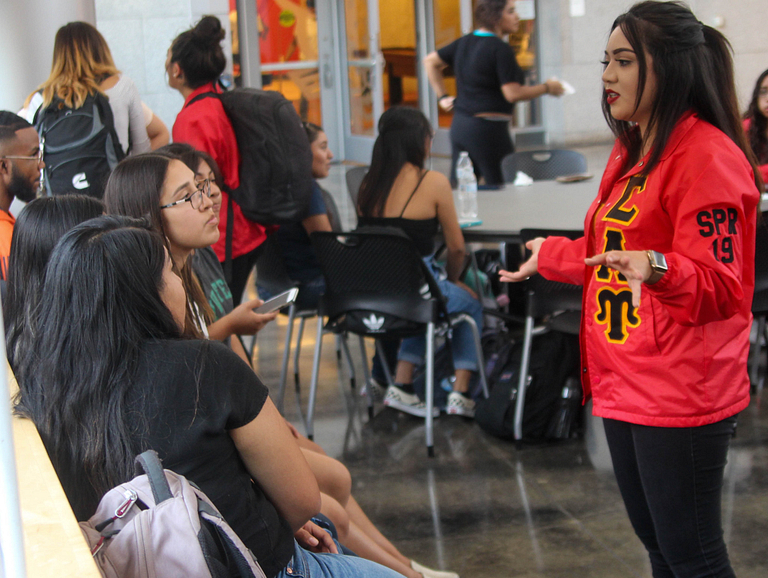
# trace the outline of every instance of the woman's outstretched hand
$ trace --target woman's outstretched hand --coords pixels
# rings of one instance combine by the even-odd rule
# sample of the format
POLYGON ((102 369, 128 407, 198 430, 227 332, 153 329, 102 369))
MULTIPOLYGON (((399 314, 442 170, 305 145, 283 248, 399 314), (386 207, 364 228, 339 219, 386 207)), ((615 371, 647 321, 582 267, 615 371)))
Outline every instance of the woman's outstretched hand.
POLYGON ((589 266, 600 266, 604 265, 619 272, 625 277, 632 292, 632 303, 635 308, 639 307, 641 294, 642 283, 651 277, 652 272, 647 252, 643 251, 610 251, 585 259, 585 264, 589 266))
POLYGON ((542 236, 531 240, 526 243, 526 247, 532 252, 531 256, 528 260, 521 264, 519 270, 514 272, 503 270, 498 271, 502 282, 518 282, 526 280, 531 276, 537 273, 538 269, 538 254, 542 244, 546 240, 542 236))

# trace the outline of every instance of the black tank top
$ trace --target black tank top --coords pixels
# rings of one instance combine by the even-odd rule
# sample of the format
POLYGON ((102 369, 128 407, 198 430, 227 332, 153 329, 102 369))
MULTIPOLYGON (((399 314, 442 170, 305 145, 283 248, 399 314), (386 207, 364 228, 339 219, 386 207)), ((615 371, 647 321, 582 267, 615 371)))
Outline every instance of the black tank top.
POLYGON ((425 171, 422 175, 403 208, 399 217, 371 217, 361 216, 358 220, 358 226, 383 226, 396 227, 402 230, 414 243, 422 256, 430 256, 434 251, 434 240, 439 228, 439 222, 437 217, 426 219, 407 219, 402 217, 407 207, 428 171, 425 171))

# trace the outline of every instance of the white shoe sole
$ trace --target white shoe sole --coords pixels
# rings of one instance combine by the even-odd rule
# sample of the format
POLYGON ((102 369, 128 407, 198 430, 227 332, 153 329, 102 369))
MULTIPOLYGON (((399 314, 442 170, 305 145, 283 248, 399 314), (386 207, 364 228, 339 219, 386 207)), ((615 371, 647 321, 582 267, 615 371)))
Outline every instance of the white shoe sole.
MULTIPOLYGON (((384 401, 384 405, 408 414, 418 417, 425 418, 427 414, 426 407, 415 407, 387 397, 384 401)), ((433 417, 438 417, 441 411, 437 408, 433 408, 433 417)))

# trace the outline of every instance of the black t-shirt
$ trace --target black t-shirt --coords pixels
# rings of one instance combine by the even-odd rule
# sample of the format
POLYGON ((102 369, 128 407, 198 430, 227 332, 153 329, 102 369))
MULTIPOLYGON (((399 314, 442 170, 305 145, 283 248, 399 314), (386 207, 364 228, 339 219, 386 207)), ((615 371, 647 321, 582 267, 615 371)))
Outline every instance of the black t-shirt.
POLYGON ((452 67, 456 77, 457 95, 454 106, 456 112, 470 116, 483 112, 511 113, 515 105, 505 100, 500 87, 504 84, 512 82, 524 84, 525 79, 524 72, 518 65, 513 48, 496 36, 477 35, 473 33, 462 37, 437 51, 439 58, 452 67))
MULTIPOLYGON (((268 396, 268 391, 249 366, 228 348, 219 342, 192 340, 161 340, 142 343, 137 368, 125 400, 126 414, 143 416, 146 432, 142 435, 137 428, 132 441, 137 454, 147 448, 157 451, 166 469, 172 470, 198 485, 212 501, 242 540, 254 553, 267 576, 274 576, 288 564, 294 552, 293 532, 249 474, 228 431, 246 425, 258 416, 268 396)), ((76 492, 86 484, 81 469, 58 472, 66 493, 76 492)), ((74 512, 79 520, 90 518, 98 504, 98 497, 95 502, 83 511, 74 512)))

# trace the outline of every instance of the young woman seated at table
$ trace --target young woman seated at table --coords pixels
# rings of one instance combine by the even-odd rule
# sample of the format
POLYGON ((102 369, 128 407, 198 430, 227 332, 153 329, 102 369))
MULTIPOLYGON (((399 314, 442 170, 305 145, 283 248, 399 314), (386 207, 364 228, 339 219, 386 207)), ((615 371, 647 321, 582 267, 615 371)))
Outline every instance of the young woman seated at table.
MULTIPOLYGON (((478 329, 482 330, 482 306, 472 291, 459 280, 465 258, 465 247, 454 204, 452 192, 448 179, 438 172, 425 169, 433 134, 428 120, 419 110, 403 107, 392 107, 381 116, 378 127, 379 135, 374 145, 370 168, 361 185, 358 198, 359 226, 390 226, 400 228, 411 238, 432 271, 447 302, 448 312, 466 312, 475 319, 478 329), (434 260, 434 238, 441 226, 447 247, 447 263, 443 270, 434 260)), ((454 328, 451 343, 456 378, 448 398, 447 413, 474 417, 474 404, 469 391, 470 381, 478 362, 470 326, 464 322, 454 328)), ((422 416, 426 414, 425 404, 419 400, 412 388, 414 367, 424 361, 425 340, 422 336, 404 339, 399 352, 394 386, 387 388, 384 404, 413 415, 422 416)))
POLYGON ((308 520, 320 510, 320 493, 314 477, 290 431, 253 371, 221 342, 183 339, 187 298, 161 236, 144 221, 107 215, 80 225, 62 237, 49 259, 38 313, 46 318, 32 338, 32 350, 48 352, 43 358, 25 360, 18 408, 33 420, 40 433, 78 521, 91 517, 101 496, 112 487, 134 477, 134 455, 149 448, 156 449, 166 467, 189 478, 205 492, 256 557, 268 577, 304 576, 394 578, 399 574, 362 558, 325 554, 338 551, 330 535, 308 520))

